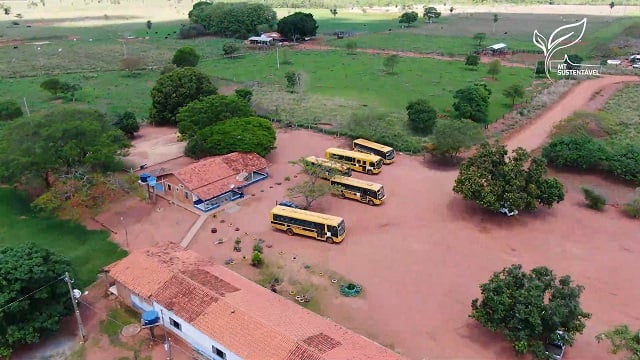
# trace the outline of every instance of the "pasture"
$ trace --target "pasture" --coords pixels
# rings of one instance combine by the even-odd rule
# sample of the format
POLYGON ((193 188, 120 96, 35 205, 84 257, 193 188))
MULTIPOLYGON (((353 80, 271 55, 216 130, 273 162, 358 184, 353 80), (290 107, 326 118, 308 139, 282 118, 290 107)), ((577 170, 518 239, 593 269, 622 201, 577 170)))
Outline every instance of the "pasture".
POLYGON ((638 100, 640 96, 640 85, 628 85, 617 92, 606 104, 603 111, 612 115, 613 122, 607 125, 612 134, 607 141, 618 143, 627 143, 640 144, 640 120, 638 116, 640 112, 640 103, 638 100))
POLYGON ((69 221, 40 216, 31 211, 28 199, 22 194, 10 188, 0 188, 0 219, 0 247, 15 246, 27 242, 32 242, 40 246, 51 250, 70 259, 75 272, 74 276, 80 288, 88 286, 96 280, 96 276, 101 268, 125 256, 126 252, 109 240, 109 232, 103 231, 87 230, 83 225, 69 221))

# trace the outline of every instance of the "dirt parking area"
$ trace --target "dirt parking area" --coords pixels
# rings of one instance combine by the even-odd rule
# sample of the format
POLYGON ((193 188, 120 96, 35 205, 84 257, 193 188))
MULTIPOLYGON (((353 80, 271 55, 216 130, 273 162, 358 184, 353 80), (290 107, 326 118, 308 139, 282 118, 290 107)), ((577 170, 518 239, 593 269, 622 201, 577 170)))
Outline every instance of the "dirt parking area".
MULTIPOLYGON (((603 359, 606 355, 606 346, 597 344, 593 337, 599 332, 617 323, 640 324, 640 317, 634 314, 640 289, 632 286, 640 245, 636 242, 638 222, 624 217, 614 207, 600 213, 585 209, 576 179, 567 188, 566 200, 556 207, 511 218, 488 212, 462 200, 451 191, 457 170, 432 167, 419 158, 399 155, 396 163, 385 167, 380 175, 372 176, 355 173, 354 177, 371 179, 384 185, 389 198, 382 206, 372 207, 355 201, 326 197, 315 203, 314 210, 344 217, 347 224, 347 237, 342 244, 332 245, 302 237, 291 237, 270 228, 267 214, 276 201, 284 199, 286 188, 296 181, 297 168, 286 162, 307 155, 322 155, 325 148, 332 146, 349 146, 342 140, 303 130, 278 133, 277 149, 269 156, 271 177, 249 188, 247 198, 226 207, 208 219, 189 247, 219 263, 233 256, 236 261, 232 268, 246 276, 255 277, 259 274, 240 257, 249 256, 255 239, 265 239, 265 255, 272 268, 285 280, 279 292, 288 297, 288 290, 306 282, 318 300, 314 310, 413 359, 513 359, 509 346, 468 318, 471 300, 479 295, 478 285, 488 279, 491 273, 513 263, 521 263, 528 268, 541 265, 549 266, 560 275, 569 274, 587 288, 583 297, 584 308, 594 314, 585 332, 567 352, 567 359, 603 359), (363 285, 364 294, 357 298, 342 298, 329 279, 344 277, 363 285), (242 237, 242 253, 232 253, 233 239, 242 237), (224 243, 215 245, 217 239, 224 239, 224 243)), ((630 194, 632 189, 622 187, 615 193, 630 194)))

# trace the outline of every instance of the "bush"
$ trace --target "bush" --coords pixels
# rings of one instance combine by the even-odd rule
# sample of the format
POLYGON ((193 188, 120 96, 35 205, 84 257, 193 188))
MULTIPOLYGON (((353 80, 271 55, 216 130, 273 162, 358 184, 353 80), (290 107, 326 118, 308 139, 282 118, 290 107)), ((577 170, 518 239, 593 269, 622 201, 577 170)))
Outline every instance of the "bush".
POLYGON ((572 168, 585 170, 600 168, 603 162, 606 161, 608 151, 604 145, 583 133, 572 135, 561 136, 554 139, 547 145, 543 149, 542 156, 552 165, 559 168, 572 168))
POLYGON ((260 252, 253 252, 251 259, 251 265, 256 266, 254 267, 259 267, 263 264, 263 260, 262 255, 260 252))
POLYGON ((608 165, 608 169, 611 173, 624 179, 631 180, 631 181, 640 182, 640 145, 634 144, 622 144, 614 146, 609 157, 608 165))
MULTIPOLYGON (((403 129, 408 127, 404 118, 397 114, 390 114, 371 111, 364 111, 362 112, 354 112, 343 128, 339 132, 340 135, 345 135, 354 138, 365 138, 369 140, 390 146, 399 151, 414 153, 421 153, 423 150, 423 142, 418 138, 407 134, 403 129)), ((325 130, 327 133, 331 131, 325 130)))
POLYGON ((257 252, 261 254, 263 253, 263 246, 258 242, 256 242, 253 247, 253 252, 257 252))
POLYGON ((629 217, 636 218, 636 219, 640 218, 640 188, 637 188, 635 198, 628 202, 623 205, 623 210, 629 217))
POLYGON ((595 210, 602 211, 607 202, 606 197, 593 189, 585 187, 582 187, 581 189, 587 202, 587 206, 591 209, 595 210))
POLYGON ((225 56, 230 56, 234 54, 239 51, 240 48, 236 43, 232 42, 226 42, 223 46, 222 48, 224 57, 225 56))
POLYGON ((206 35, 207 32, 204 26, 200 24, 190 24, 186 25, 182 25, 178 33, 178 37, 182 39, 192 39, 197 37, 206 35))
POLYGON ((132 137, 135 133, 139 131, 140 127, 136 117, 135 113, 130 111, 126 111, 117 115, 117 118, 113 125, 127 135, 127 136, 132 137))
POLYGON ((10 100, 6 100, 4 101, 0 101, 0 121, 6 121, 15 119, 22 116, 23 114, 22 110, 20 106, 16 101, 10 100))
POLYGON ((198 64, 200 59, 200 55, 196 51, 196 50, 191 47, 186 46, 181 48, 176 51, 174 55, 172 60, 172 64, 176 65, 178 67, 194 67, 198 64))

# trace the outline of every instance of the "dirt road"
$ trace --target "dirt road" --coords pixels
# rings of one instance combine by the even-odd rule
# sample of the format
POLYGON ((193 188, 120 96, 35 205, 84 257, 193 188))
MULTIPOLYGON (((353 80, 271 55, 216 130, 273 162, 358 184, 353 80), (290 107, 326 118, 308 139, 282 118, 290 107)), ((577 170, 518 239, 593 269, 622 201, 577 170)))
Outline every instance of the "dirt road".
POLYGON ((602 91, 606 88, 618 84, 632 82, 640 82, 640 77, 636 76, 612 76, 606 75, 596 79, 584 81, 573 88, 565 94, 563 98, 558 101, 542 113, 534 120, 518 131, 509 135, 507 139, 503 139, 509 148, 522 147, 528 150, 536 149, 544 144, 554 125, 558 122, 574 113, 575 111, 588 109, 588 104, 602 91))

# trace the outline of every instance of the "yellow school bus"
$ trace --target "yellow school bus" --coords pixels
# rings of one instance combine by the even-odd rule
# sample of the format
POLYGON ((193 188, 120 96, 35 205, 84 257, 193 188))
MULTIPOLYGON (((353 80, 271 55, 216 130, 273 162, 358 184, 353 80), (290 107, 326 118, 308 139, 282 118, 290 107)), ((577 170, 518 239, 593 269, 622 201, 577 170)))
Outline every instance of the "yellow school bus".
POLYGON ((391 147, 373 142, 365 139, 360 138, 353 141, 353 149, 360 152, 367 153, 374 155, 379 156, 383 159, 383 164, 390 164, 394 162, 395 158, 395 150, 391 147))
POLYGON ((284 231, 291 236, 298 234, 311 237, 325 241, 330 244, 343 242, 346 232, 344 219, 336 216, 329 215, 283 206, 277 205, 270 211, 270 220, 273 228, 284 231))
POLYGON ((325 171, 320 175, 320 177, 327 180, 334 175, 351 176, 352 173, 351 168, 346 165, 342 164, 323 158, 312 156, 307 157, 303 160, 308 163, 322 167, 325 171))
POLYGON ((336 148, 328 148, 325 152, 325 158, 347 165, 353 170, 369 174, 378 174, 382 169, 383 159, 378 156, 355 151, 336 148))
POLYGON ((341 190, 339 196, 343 198, 351 198, 373 206, 381 204, 385 198, 385 194, 383 185, 371 182, 360 180, 355 178, 339 176, 335 176, 330 179, 330 185, 341 187, 341 190))

